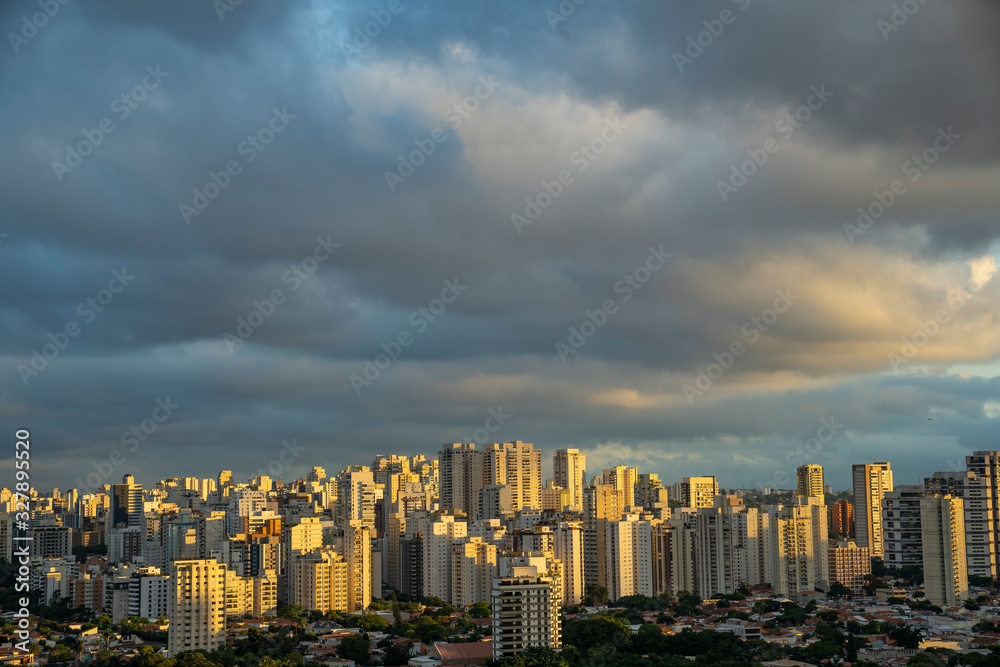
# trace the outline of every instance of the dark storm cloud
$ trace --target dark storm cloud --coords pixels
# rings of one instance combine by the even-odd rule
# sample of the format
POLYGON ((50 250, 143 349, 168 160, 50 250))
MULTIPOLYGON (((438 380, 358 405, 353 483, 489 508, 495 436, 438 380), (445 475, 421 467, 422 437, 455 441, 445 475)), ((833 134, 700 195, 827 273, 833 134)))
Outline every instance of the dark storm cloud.
MULTIPOLYGON (((121 434, 168 395, 183 405, 131 462, 143 474, 207 475, 222 467, 250 475, 290 436, 309 446, 300 467, 358 464, 358 450, 434 453, 439 442, 468 435, 500 404, 514 414, 497 438, 532 440, 544 448, 579 445, 603 461, 640 452, 669 479, 709 470, 770 472, 825 414, 843 415, 852 439, 888 456, 913 434, 907 419, 933 408, 954 412, 936 420, 926 448, 984 446, 984 404, 996 398, 995 381, 933 376, 886 380, 886 355, 970 272, 962 261, 994 252, 998 164, 996 7, 928 1, 886 40, 877 21, 891 18, 892 3, 711 2, 677 4, 588 0, 553 31, 547 15, 558 3, 401 2, 403 7, 371 42, 346 58, 342 46, 382 3, 242 3, 220 18, 211 3, 70 2, 18 52, 1 58, 6 147, 0 162, 0 265, 0 425, 32 424, 55 459, 46 473, 65 487, 70 466, 86 467, 120 446, 121 434), (739 328, 789 286, 803 297, 696 406, 685 402, 680 386, 742 335, 739 328), (852 246, 842 228, 948 125, 963 137, 852 246), (716 186, 770 135, 781 138, 781 149, 725 202, 716 186), (576 179, 521 235, 510 220, 564 168, 576 179), (619 309, 564 365, 554 348, 609 298, 619 309), (415 341, 359 397, 349 381, 403 331, 415 341), (393 192, 384 177, 439 126, 447 139, 393 192), (278 288, 286 300, 234 351, 222 339, 278 288), (792 137, 782 137, 775 125, 822 84, 834 93, 792 137), (679 73, 674 56, 727 8, 736 19, 679 73), (72 321, 82 330, 37 377, 17 370, 72 321), (570 161, 615 117, 629 127, 582 173, 570 161), (455 130, 444 116, 488 75, 503 83, 455 130), (115 127, 69 174, 52 167, 107 117, 115 127), (627 300, 618 286, 660 246, 675 255, 627 300), (136 278, 89 322, 79 310, 123 267, 136 278), (340 245, 299 288, 287 272, 311 256, 320 239, 340 245), (182 213, 232 160, 241 168, 198 215, 182 213), (469 287, 432 322, 419 312, 439 296, 447 279, 469 287), (250 161, 246 141, 268 126, 276 111, 290 120, 250 161), (119 100, 147 80, 147 89, 123 119, 119 100), (147 66, 169 73, 152 87, 147 66), (233 462, 234 451, 249 452, 242 469, 233 462)), ((997 287, 989 284, 919 359, 938 367, 995 360, 1000 348, 991 328, 997 287)), ((20 2, 0 8, 0 24, 14 31, 36 5, 20 2)), ((848 464, 867 450, 831 448, 848 464)))

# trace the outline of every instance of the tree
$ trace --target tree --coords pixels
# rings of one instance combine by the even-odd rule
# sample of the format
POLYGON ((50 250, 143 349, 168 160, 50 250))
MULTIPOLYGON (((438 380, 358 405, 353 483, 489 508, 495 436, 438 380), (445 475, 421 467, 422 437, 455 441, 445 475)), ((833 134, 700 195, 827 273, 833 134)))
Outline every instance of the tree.
POLYGON ((835 598, 850 598, 852 594, 850 589, 842 583, 838 581, 836 581, 830 584, 830 589, 826 593, 828 597, 835 598))
POLYGON ((378 615, 370 614, 361 616, 358 625, 361 629, 367 632, 380 632, 389 629, 389 623, 378 615))
POLYGON ((392 596, 392 609, 393 613, 394 623, 398 626, 402 624, 400 605, 395 591, 393 591, 392 596))
POLYGON ((598 603, 607 603, 609 600, 609 593, 606 587, 595 584, 587 584, 585 591, 585 604, 592 605, 598 603))
POLYGON ((343 638, 337 648, 337 652, 339 657, 349 660, 353 660, 357 665, 366 665, 370 659, 370 645, 369 636, 365 633, 358 633, 343 638))
POLYGON ((487 618, 491 617, 491 608, 489 604, 484 602, 478 602, 473 604, 469 611, 469 615, 473 618, 487 618))
POLYGON ((485 663, 485 667, 570 667, 569 661, 561 654, 549 648, 543 647, 532 647, 516 655, 490 660, 485 663))
POLYGON ((895 641, 897 645, 903 648, 915 649, 919 647, 922 636, 919 630, 905 626, 898 626, 888 633, 889 638, 895 641))
POLYGON ((408 647, 392 645, 385 650, 384 665, 387 667, 398 667, 403 665, 407 665, 412 654, 408 647))
POLYGON ((621 619, 606 615, 596 615, 583 619, 566 619, 563 626, 563 643, 574 646, 581 652, 585 652, 590 649, 606 645, 619 646, 627 645, 631 634, 630 628, 621 619))
POLYGON ((964 608, 965 608, 971 611, 975 611, 979 610, 982 606, 974 599, 970 598, 965 600, 964 604, 964 608))
POLYGON ((906 663, 907 667, 945 667, 949 663, 933 653, 917 653, 909 658, 906 663))

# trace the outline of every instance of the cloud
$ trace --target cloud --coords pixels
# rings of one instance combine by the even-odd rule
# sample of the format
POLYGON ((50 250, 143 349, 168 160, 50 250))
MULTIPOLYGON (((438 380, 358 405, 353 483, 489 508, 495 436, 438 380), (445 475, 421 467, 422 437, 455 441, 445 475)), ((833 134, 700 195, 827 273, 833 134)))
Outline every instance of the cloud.
MULTIPOLYGON (((108 1, 67 4, 20 52, 0 61, 8 142, 0 166, 0 341, 0 428, 32 427, 53 454, 42 479, 65 488, 77 471, 108 455, 157 397, 172 396, 184 406, 129 463, 148 484, 158 475, 211 475, 242 457, 248 475, 290 436, 310 448, 296 465, 334 470, 359 462, 358 451, 433 452, 481 425, 486 410, 502 406, 513 415, 496 437, 530 440, 547 450, 576 445, 593 454, 592 465, 632 456, 668 481, 716 470, 725 484, 771 476, 825 414, 844 419, 845 435, 823 451, 830 481, 844 486, 851 462, 899 456, 905 474, 933 473, 913 452, 933 457, 986 446, 996 381, 948 370, 986 367, 998 358, 996 189, 1000 140, 994 120, 1000 77, 997 7, 989 2, 928 3, 886 41, 877 25, 893 11, 889 0, 821 6, 792 2, 584 4, 554 31, 544 15, 555 3, 408 3, 359 53, 346 58, 341 46, 381 3, 244 3, 220 18, 205 2, 146 5, 108 1), (348 379, 406 330, 452 278, 469 286, 359 398, 348 379), (860 216, 947 127, 962 135, 852 244, 843 231, 860 216), (620 307, 568 364, 561 363, 554 346, 610 298, 620 307), (738 18, 681 73, 671 57, 725 8, 738 18), (681 390, 737 340, 747 349, 693 406, 681 390), (950 318, 905 367, 892 371, 889 357, 942 308, 950 318), (81 331, 28 385, 17 371, 72 321, 81 331), (52 167, 107 117, 116 127, 61 182, 52 167), (178 210, 235 159, 241 170, 188 225, 178 210), (287 298, 232 354, 222 340, 277 290, 287 298), (781 146, 725 201, 717 188, 770 137, 781 146), (88 323, 79 310, 123 266, 137 278, 88 323), (615 287, 661 245, 673 258, 627 299, 615 287), (574 177, 521 234, 512 222, 564 169, 574 177), (112 105, 158 65, 170 74, 123 119, 112 105), (440 128, 444 139, 394 191, 385 176, 440 128), (779 123, 822 84, 834 94, 789 136, 779 123), (250 160, 240 146, 266 128, 275 108, 295 118, 250 160), (341 246, 291 289, 320 238, 341 246), (799 298, 770 325, 767 310, 789 288, 799 298), (624 128, 596 153, 609 122, 624 128), (954 292, 965 284, 975 292, 958 307, 954 292)), ((0 9, 0 23, 16 29, 25 10, 9 4, 0 9)))

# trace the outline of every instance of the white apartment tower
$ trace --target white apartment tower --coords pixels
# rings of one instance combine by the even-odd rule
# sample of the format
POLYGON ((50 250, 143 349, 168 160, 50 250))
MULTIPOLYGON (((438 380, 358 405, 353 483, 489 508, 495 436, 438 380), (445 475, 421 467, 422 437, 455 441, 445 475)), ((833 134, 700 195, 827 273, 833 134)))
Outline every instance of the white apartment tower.
POLYGON ((609 521, 605 524, 606 544, 606 566, 609 597, 613 601, 625 596, 638 595, 653 596, 652 537, 652 526, 650 518, 635 512, 627 512, 617 521, 609 521))
POLYGON ((964 530, 964 507, 962 498, 947 496, 928 496, 920 499, 923 553, 924 587, 926 598, 934 604, 942 606, 961 606, 969 593, 965 547, 966 541, 964 530))
POLYGON ((556 486, 570 491, 570 506, 583 507, 583 491, 585 486, 586 464, 586 456, 577 449, 558 449, 553 458, 554 481, 556 486))
POLYGON ((494 580, 491 592, 493 658, 499 658, 520 653, 531 647, 561 648, 561 623, 559 611, 560 595, 554 594, 554 580, 544 571, 544 558, 527 558, 523 559, 503 559, 509 563, 501 563, 501 576, 494 580), (521 560, 532 564, 517 565, 521 560))
POLYGON ((561 522, 553 531, 554 541, 554 557, 563 563, 563 604, 567 606, 574 606, 580 604, 584 596, 583 553, 583 523, 578 521, 561 522))
POLYGON ((682 487, 682 501, 685 507, 700 508, 709 508, 713 507, 715 498, 719 491, 718 483, 714 476, 703 476, 701 477, 687 477, 683 478, 682 487))
POLYGON ((169 591, 169 620, 168 651, 170 656, 176 656, 179 652, 202 649, 208 652, 225 645, 226 566, 215 561, 207 560, 181 560, 173 562, 169 591))
POLYGON ((855 533, 858 546, 869 548, 872 556, 881 558, 884 554, 884 544, 882 514, 882 504, 885 494, 893 490, 892 471, 888 462, 877 462, 873 464, 856 464, 852 466, 855 521, 855 533))
POLYGON ((467 537, 467 522, 458 520, 454 515, 442 515, 435 521, 429 524, 424 532, 422 541, 423 559, 423 590, 425 596, 434 596, 446 601, 452 599, 452 574, 451 570, 452 560, 451 546, 454 541, 467 537))

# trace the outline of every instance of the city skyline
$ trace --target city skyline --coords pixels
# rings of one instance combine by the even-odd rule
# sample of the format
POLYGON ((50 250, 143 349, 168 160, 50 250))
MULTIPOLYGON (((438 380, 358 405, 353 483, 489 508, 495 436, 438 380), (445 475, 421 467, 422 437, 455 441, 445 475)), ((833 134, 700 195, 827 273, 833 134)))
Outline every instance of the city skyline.
MULTIPOLYGON (((705 3, 504 2, 494 7, 454 0, 274 3, 32 0, 0 6, 5 48, 0 67, 8 144, 0 165, 0 432, 30 429, 36 446, 31 479, 40 486, 68 488, 81 473, 113 458, 140 479, 231 469, 249 475, 296 447, 293 476, 315 465, 342 470, 366 451, 432 455, 445 442, 533 441, 544 452, 577 447, 595 468, 629 460, 667 480, 714 473, 724 487, 793 487, 799 462, 823 465, 834 488, 848 488, 850 464, 893 459, 899 481, 918 481, 923 466, 955 470, 967 451, 990 449, 1000 422, 1000 334, 996 187, 1000 150, 995 2, 916 3, 916 14, 899 14, 899 0, 818 4, 721 0, 705 3)), ((13 475, 13 458, 3 456, 0 471, 13 475)))

